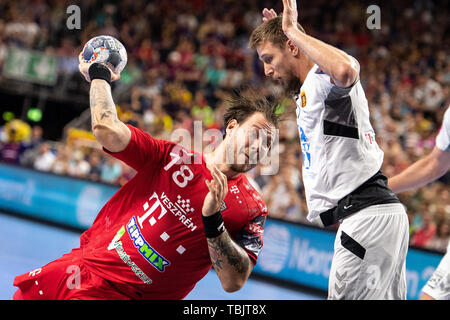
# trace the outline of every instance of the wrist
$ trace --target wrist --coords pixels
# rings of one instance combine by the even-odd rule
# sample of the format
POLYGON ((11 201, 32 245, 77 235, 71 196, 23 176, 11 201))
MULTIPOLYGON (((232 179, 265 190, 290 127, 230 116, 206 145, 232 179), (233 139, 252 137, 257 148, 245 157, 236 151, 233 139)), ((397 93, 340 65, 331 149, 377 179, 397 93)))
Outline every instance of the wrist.
POLYGON ((202 220, 206 237, 209 238, 214 238, 220 236, 225 230, 224 221, 220 211, 218 211, 212 215, 206 216, 202 214, 202 220))
POLYGON ((98 79, 105 80, 110 86, 111 84, 111 72, 107 67, 102 64, 98 63, 94 63, 89 67, 88 71, 91 82, 96 79, 98 79))
POLYGON ((204 210, 202 212, 202 216, 207 217, 211 216, 218 212, 220 210, 213 210, 212 212, 204 210))
POLYGON ((283 31, 288 38, 291 39, 295 35, 299 35, 297 34, 301 33, 297 26, 294 24, 292 24, 292 25, 288 27, 284 27, 283 30, 283 31))

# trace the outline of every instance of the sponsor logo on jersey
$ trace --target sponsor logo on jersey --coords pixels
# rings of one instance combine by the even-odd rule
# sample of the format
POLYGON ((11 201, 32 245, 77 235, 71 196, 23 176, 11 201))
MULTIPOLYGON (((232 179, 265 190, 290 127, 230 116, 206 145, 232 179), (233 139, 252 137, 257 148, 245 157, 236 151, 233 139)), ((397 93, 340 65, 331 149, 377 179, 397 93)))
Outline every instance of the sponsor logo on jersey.
POLYGON ((126 231, 123 225, 116 234, 108 247, 108 251, 109 250, 115 249, 119 256, 122 261, 129 266, 135 275, 142 281, 147 284, 151 284, 152 280, 131 260, 130 256, 126 253, 120 240, 123 235, 124 235, 126 231))
POLYGON ((154 267, 160 272, 164 272, 166 267, 170 265, 170 262, 166 259, 153 248, 149 244, 144 238, 136 222, 135 217, 132 217, 128 223, 126 228, 130 237, 133 242, 134 246, 137 248, 139 253, 154 267))
POLYGON ((140 227, 144 228, 143 222, 148 219, 150 226, 153 226, 164 217, 165 217, 167 212, 171 212, 184 226, 192 231, 196 230, 197 227, 192 220, 192 217, 187 217, 188 214, 192 215, 195 210, 191 203, 190 199, 183 199, 179 194, 176 202, 172 202, 163 191, 160 197, 155 191, 152 195, 148 201, 144 203, 143 208, 145 212, 142 216, 137 216, 137 221, 140 227), (158 217, 155 213, 159 212, 158 217))
POLYGON ((178 194, 176 202, 171 201, 164 192, 161 195, 161 202, 167 210, 168 210, 176 217, 177 217, 179 221, 192 231, 196 230, 197 228, 191 217, 188 217, 188 214, 192 215, 195 210, 191 205, 190 199, 184 199, 178 194))
POLYGON ((300 136, 301 146, 303 158, 303 168, 307 170, 310 169, 311 163, 310 143, 309 142, 304 131, 300 126, 299 128, 299 132, 300 136))

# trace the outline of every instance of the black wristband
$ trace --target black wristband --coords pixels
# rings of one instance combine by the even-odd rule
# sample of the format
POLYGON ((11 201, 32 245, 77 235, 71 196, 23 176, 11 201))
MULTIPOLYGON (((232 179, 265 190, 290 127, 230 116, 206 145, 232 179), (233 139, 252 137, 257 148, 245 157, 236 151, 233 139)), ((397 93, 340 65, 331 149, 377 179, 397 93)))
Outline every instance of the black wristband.
POLYGON ((217 237, 225 231, 224 221, 220 211, 217 212, 210 216, 206 216, 202 215, 202 219, 206 237, 209 238, 213 238, 217 237))
POLYGON ((102 64, 98 63, 94 63, 89 67, 88 71, 89 75, 91 81, 95 79, 102 79, 108 82, 108 84, 111 84, 111 73, 109 69, 105 66, 102 64))

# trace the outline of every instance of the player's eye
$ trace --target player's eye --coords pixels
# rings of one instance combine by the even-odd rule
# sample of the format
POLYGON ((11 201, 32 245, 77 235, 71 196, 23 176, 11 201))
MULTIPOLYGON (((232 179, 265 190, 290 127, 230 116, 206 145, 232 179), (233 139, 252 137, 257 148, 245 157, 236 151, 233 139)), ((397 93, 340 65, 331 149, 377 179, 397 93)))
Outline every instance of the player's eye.
POLYGON ((266 64, 270 64, 272 62, 273 58, 273 57, 270 56, 266 58, 265 57, 264 61, 266 64))

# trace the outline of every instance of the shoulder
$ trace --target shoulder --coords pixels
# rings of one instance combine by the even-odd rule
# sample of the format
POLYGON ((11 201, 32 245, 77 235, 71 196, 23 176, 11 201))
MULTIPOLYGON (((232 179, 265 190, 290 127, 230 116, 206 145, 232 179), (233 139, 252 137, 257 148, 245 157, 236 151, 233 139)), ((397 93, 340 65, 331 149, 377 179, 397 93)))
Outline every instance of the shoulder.
MULTIPOLYGON (((319 95, 319 97, 326 96, 333 86, 334 86, 329 75, 326 74, 316 63, 308 73, 302 85, 300 92, 308 96, 315 95, 319 95)), ((299 95, 298 98, 302 98, 299 95)))
POLYGON ((436 137, 436 147, 443 151, 450 151, 450 108, 449 106, 444 114, 444 117, 443 122, 437 136, 436 137))
POLYGON ((258 216, 262 216, 266 217, 268 212, 266 205, 260 193, 259 188, 256 184, 254 184, 249 180, 247 176, 243 175, 243 176, 239 183, 241 189, 245 190, 247 203, 250 211, 250 218, 252 219, 258 216))
POLYGON ((447 131, 450 131, 450 107, 447 107, 447 109, 444 114, 443 123, 443 127, 445 127, 447 131))

